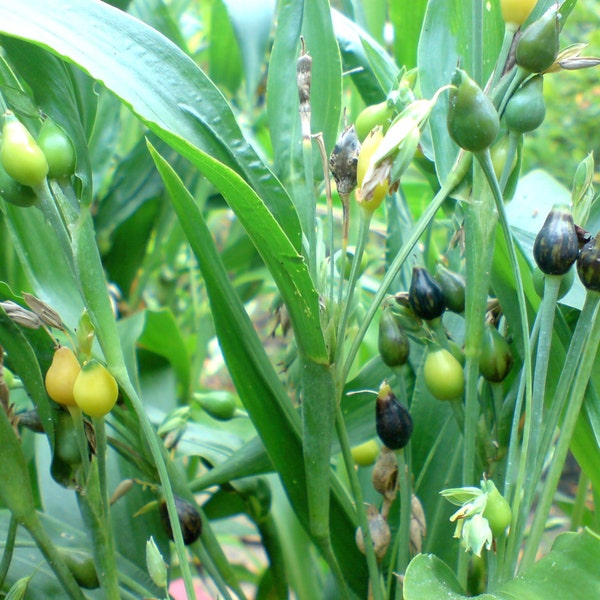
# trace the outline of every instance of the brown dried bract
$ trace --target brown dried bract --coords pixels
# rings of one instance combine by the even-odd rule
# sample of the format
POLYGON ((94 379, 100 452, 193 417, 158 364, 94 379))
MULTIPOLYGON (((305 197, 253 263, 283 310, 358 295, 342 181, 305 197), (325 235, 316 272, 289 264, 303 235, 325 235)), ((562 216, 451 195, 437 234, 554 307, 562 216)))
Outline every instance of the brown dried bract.
POLYGON ((372 481, 374 489, 383 496, 387 500, 391 502, 396 498, 398 487, 398 465, 396 457, 393 451, 383 446, 374 466, 372 476, 372 481))

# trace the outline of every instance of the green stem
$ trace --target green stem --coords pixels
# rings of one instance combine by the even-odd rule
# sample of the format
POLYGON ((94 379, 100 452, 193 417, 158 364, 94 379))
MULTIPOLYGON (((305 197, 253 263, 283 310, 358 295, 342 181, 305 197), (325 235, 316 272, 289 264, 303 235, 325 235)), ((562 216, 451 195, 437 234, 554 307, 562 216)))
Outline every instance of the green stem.
POLYGON ((496 436, 497 440, 499 436, 499 428, 501 419, 503 402, 504 400, 504 389, 502 383, 498 382, 491 382, 489 383, 491 391, 493 408, 494 416, 494 428, 496 436))
MULTIPOLYGON (((530 443, 531 420, 530 415, 526 413, 526 419, 522 452, 525 457, 531 454, 537 456, 537 460, 529 471, 525 464, 527 460, 522 460, 515 489, 526 491, 520 494, 515 494, 513 502, 513 520, 508 546, 504 575, 507 579, 512 577, 516 568, 525 527, 532 503, 536 485, 541 478, 545 458, 549 452, 559 419, 567 399, 587 335, 593 322, 593 316, 600 299, 596 294, 587 294, 586 299, 570 344, 558 384, 553 397, 548 415, 544 420, 544 427, 541 440, 537 448, 530 443), (529 487, 525 484, 526 478, 530 481, 529 487)), ((541 321, 541 315, 536 321, 532 335, 533 340, 541 321)), ((515 424, 511 437, 511 446, 514 438, 516 447, 517 434, 515 424)), ((520 411, 520 405, 515 411, 515 419, 517 423, 520 411)), ((509 497, 510 487, 504 489, 507 497, 509 497)))
MULTIPOLYGON (((524 378, 523 387, 526 409, 526 420, 523 443, 523 451, 527 457, 532 428, 532 391, 531 386, 532 376, 531 353, 528 318, 524 290, 519 266, 500 187, 494 172, 489 150, 476 154, 476 156, 487 178, 494 196, 500 223, 507 248, 509 260, 513 273, 519 309, 521 332, 523 343, 524 369, 522 376, 524 378)), ((520 501, 520 496, 523 490, 522 485, 525 466, 525 461, 521 461, 521 465, 517 487, 518 493, 515 494, 513 502, 513 526, 521 513, 518 509, 520 501)), ((511 537, 506 565, 516 564, 518 546, 515 542, 518 532, 518 527, 511 527, 511 537)), ((511 438, 511 445, 516 442, 517 437, 511 438)), ((514 427, 512 434, 516 434, 514 427)), ((514 451, 511 458, 515 458, 514 451)), ((517 404, 520 409, 520 400, 517 404)))
POLYGON ((502 45, 498 57, 492 79, 489 86, 493 89, 496 86, 500 79, 511 47, 513 38, 516 30, 513 24, 506 24, 502 45))
MULTIPOLYGON (((527 475, 525 479, 525 491, 532 493, 535 486, 534 481, 537 460, 540 455, 539 442, 543 425, 543 415, 547 372, 550 353, 555 312, 561 277, 546 275, 545 280, 545 288, 540 310, 540 326, 533 383, 531 414, 530 452, 525 457, 525 468, 527 475)), ((525 501, 523 507, 528 513, 529 507, 525 501)))
MULTIPOLYGON (((109 514, 106 510, 101 495, 101 487, 99 477, 98 460, 91 462, 89 474, 85 487, 80 490, 77 496, 81 513, 88 531, 91 535, 93 544, 93 550, 98 578, 106 598, 119 598, 118 571, 109 514)), ((106 450, 106 441, 103 446, 106 450)))
POLYGON ((568 397, 579 360, 582 354, 584 343, 593 324, 594 314, 600 301, 600 297, 595 294, 587 294, 564 361, 558 385, 553 396, 545 423, 544 431, 540 446, 538 463, 536 468, 537 478, 539 480, 544 459, 549 451, 561 415, 568 397))
POLYGON ((305 189, 304 198, 305 205, 303 210, 304 216, 303 229, 306 236, 308 248, 307 249, 309 270, 314 280, 316 280, 317 269, 316 260, 317 249, 316 248, 316 199, 313 187, 314 175, 311 137, 302 139, 302 149, 304 168, 304 185, 305 189))
POLYGON ((82 470, 83 482, 87 481, 90 467, 89 450, 89 444, 85 429, 85 424, 81 410, 78 406, 68 406, 67 408, 70 414, 73 424, 79 451, 82 461, 82 470))
POLYGON ((110 525, 109 512, 110 509, 107 482, 107 466, 106 462, 107 444, 105 421, 103 416, 98 418, 93 418, 93 423, 95 432, 96 444, 96 456, 98 468, 99 489, 103 512, 106 521, 105 523, 109 536, 109 543, 113 545, 110 525))
POLYGON ((339 282, 337 303, 341 306, 343 295, 343 284, 347 258, 348 239, 349 227, 349 194, 340 194, 340 198, 342 203, 342 225, 341 248, 340 256, 338 264, 339 282))
MULTIPOLYGON (((522 536, 518 528, 521 524, 519 517, 521 513, 520 509, 524 474, 520 466, 525 461, 520 461, 519 444, 518 445, 520 417, 522 413, 526 383, 523 370, 519 380, 519 385, 510 435, 510 439, 507 462, 504 494, 507 499, 512 499, 511 506, 513 516, 510 528, 510 534, 507 544, 507 550, 504 565, 503 579, 511 579, 518 555, 518 550, 522 536), (515 475, 518 471, 518 474, 515 481, 515 475)), ((528 429, 526 428, 523 440, 522 449, 523 455, 527 454, 528 443, 529 439, 528 429)), ((530 415, 526 413, 526 419, 530 419, 530 415)))
POLYGON ((483 66, 482 62, 483 52, 483 41, 484 36, 483 29, 483 3, 479 0, 472 0, 472 37, 472 48, 470 53, 473 58, 473 77, 475 81, 481 84, 483 76, 483 66))
MULTIPOLYGON (((507 538, 505 534, 501 535, 496 541, 495 564, 494 572, 488 576, 488 591, 493 592, 501 580, 506 553, 506 546, 507 538)), ((487 554, 490 556, 491 552, 487 554)))
POLYGON ((498 571, 498 558, 496 553, 494 549, 493 549, 486 552, 488 567, 487 580, 488 578, 488 590, 493 589, 494 583, 497 579, 498 571))
POLYGON ((6 539, 3 552, 2 559, 0 562, 0 589, 2 588, 12 560, 13 553, 18 525, 17 521, 12 514, 10 516, 6 539))
POLYGON ((302 384, 302 446, 306 479, 306 490, 310 532, 315 542, 322 552, 339 584, 341 593, 347 596, 346 579, 342 573, 332 548, 330 530, 330 495, 326 493, 330 486, 331 473, 330 468, 331 441, 336 419, 336 408, 339 404, 339 395, 334 381, 331 367, 310 360, 303 357, 302 384))
POLYGON ((52 194, 46 179, 41 184, 33 189, 38 199, 37 205, 41 210, 45 218, 51 227, 57 239, 69 268, 73 271, 74 267, 71 239, 69 232, 52 194))
MULTIPOLYGON (((564 419, 559 435, 557 444, 536 511, 530 534, 527 540, 519 570, 525 570, 533 563, 544 531, 547 519, 562 472, 570 444, 591 374, 593 369, 600 338, 600 319, 596 316, 593 322, 593 327, 585 344, 577 372, 569 396, 564 419)), ((587 292, 592 294, 598 295, 594 292, 587 292)))
POLYGON ((509 131, 509 139, 505 163, 503 169, 499 182, 500 189, 504 192, 507 183, 518 151, 519 142, 522 134, 513 131, 509 131))
POLYGON ((590 480, 589 476, 585 472, 581 471, 571 516, 571 531, 577 531, 582 526, 590 480))
MULTIPOLYGON (((347 291, 343 306, 337 333, 337 343, 335 355, 335 364, 342 365, 345 335, 348 322, 352 307, 352 302, 356 286, 359 276, 359 266, 361 262, 368 239, 372 213, 365 210, 361 210, 360 215, 360 222, 358 242, 352 262, 347 291)), ((341 380, 342 382, 346 380, 347 374, 343 373, 341 380)))
POLYGON ((349 480, 356 507, 358 522, 363 534, 363 538, 365 545, 367 564, 373 597, 373 600, 383 600, 384 597, 379 570, 370 533, 364 502, 362 491, 354 465, 349 441, 341 407, 338 405, 336 423, 336 431, 339 442, 342 455, 349 480))
POLYGON ((354 339, 344 363, 343 380, 346 380, 368 328, 389 288, 393 282, 404 263, 430 222, 435 216, 444 201, 455 188, 465 177, 471 164, 471 154, 461 154, 440 190, 438 191, 413 228, 410 235, 390 265, 374 297, 354 339))
MULTIPOLYGON (((329 254, 330 258, 329 271, 329 291, 328 289, 329 305, 330 311, 334 311, 335 285, 335 273, 336 269, 335 260, 335 224, 333 210, 333 205, 331 197, 327 197, 327 211, 329 238, 329 254)), ((337 270, 340 274, 339 282, 340 292, 341 296, 342 278, 342 272, 341 268, 337 270)))
POLYGON ((479 358, 485 323, 485 316, 493 255, 497 218, 493 200, 490 193, 490 186, 486 184, 482 174, 485 169, 474 169, 473 190, 471 200, 465 207, 466 276, 465 335, 465 406, 462 486, 472 486, 475 480, 474 469, 476 452, 477 424, 479 413, 478 386, 479 376, 479 358))
POLYGON ((428 321, 428 324, 433 331, 435 335, 437 341, 440 346, 451 353, 451 350, 447 334, 445 329, 443 325, 441 317, 428 321))
POLYGON ((25 526, 41 552, 59 580, 68 597, 74 600, 86 600, 84 595, 67 566, 64 560, 41 524, 38 519, 37 514, 33 514, 28 522, 25 526))
POLYGON ((151 592, 147 589, 135 579, 129 576, 122 572, 119 572, 119 580, 122 584, 130 589, 135 593, 137 598, 145 598, 150 596, 151 592))
POLYGON ((518 88, 531 74, 530 72, 525 70, 521 67, 517 67, 514 76, 510 82, 509 86, 503 94, 498 106, 498 113, 501 117, 503 113, 509 100, 513 94, 518 88))
MULTIPOLYGON (((396 566, 397 572, 401 574, 405 573, 410 557, 410 535, 411 503, 412 493, 411 489, 410 450, 410 443, 406 448, 396 452, 398 463, 400 502, 400 516, 399 529, 397 534, 399 539, 399 551, 396 566)), ((402 586, 396 584, 396 600, 402 600, 402 586)))
POLYGON ((436 438, 435 442, 431 447, 422 466, 418 477, 414 485, 414 490, 415 494, 419 494, 420 487, 428 473, 428 469, 434 458, 444 438, 446 430, 452 421, 452 416, 449 415, 446 419, 436 438))

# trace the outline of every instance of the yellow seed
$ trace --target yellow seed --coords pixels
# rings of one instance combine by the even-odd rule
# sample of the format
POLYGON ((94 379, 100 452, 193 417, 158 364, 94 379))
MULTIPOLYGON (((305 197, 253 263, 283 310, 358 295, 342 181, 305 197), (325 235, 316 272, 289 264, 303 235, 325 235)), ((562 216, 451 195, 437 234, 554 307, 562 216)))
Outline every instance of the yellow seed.
POLYGON ((503 18, 506 23, 514 23, 518 25, 522 25, 528 17, 537 3, 537 0, 501 0, 501 9, 503 18))
POLYGON ((364 180, 367 174, 371 177, 371 161, 374 154, 384 137, 382 127, 378 126, 373 129, 364 141, 359 154, 357 168, 357 177, 358 189, 356 193, 358 201, 362 207, 371 212, 377 209, 387 194, 389 188, 387 176, 381 182, 376 184, 371 193, 366 193, 363 184, 369 182, 364 180))
POLYGON ((115 405, 118 395, 118 386, 115 379, 106 368, 95 360, 92 360, 85 364, 75 382, 73 389, 73 393, 75 401, 81 410, 86 414, 92 417, 100 417, 106 415, 115 405))
POLYGON ((75 381, 81 371, 81 367, 72 350, 66 346, 61 346, 55 351, 51 365, 46 374, 45 381, 46 389, 49 396, 56 402, 63 405, 71 406, 75 406, 75 400, 73 394, 73 389, 75 381))

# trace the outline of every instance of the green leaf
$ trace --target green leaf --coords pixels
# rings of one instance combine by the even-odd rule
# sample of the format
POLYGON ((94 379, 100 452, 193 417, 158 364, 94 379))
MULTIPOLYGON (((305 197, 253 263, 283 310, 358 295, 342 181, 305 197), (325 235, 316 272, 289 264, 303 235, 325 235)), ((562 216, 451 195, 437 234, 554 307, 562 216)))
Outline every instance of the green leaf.
MULTIPOLYGON (((172 197, 173 204, 199 263, 207 288, 216 330, 228 368, 240 397, 254 424, 277 471, 281 477, 291 502, 304 526, 308 529, 308 517, 304 461, 300 436, 300 422, 283 386, 272 367, 239 298, 231 286, 206 224, 192 198, 167 163, 151 149, 158 168, 172 197)), ((349 506, 343 501, 339 487, 334 487, 335 492, 332 496, 331 531, 336 554, 352 588, 363 591, 366 584, 364 558, 360 556, 353 541, 354 529, 349 506)), ((212 168, 221 170, 226 167, 215 164, 212 168)))
POLYGON ((337 10, 333 9, 332 14, 333 24, 343 61, 344 71, 351 73, 352 80, 366 105, 370 105, 383 101, 390 87, 383 87, 372 70, 372 55, 368 59, 364 48, 363 39, 367 43, 370 49, 376 51, 379 62, 384 63, 391 60, 387 52, 360 27, 337 10))
POLYGON ((209 74, 211 79, 215 84, 223 87, 232 94, 236 93, 242 81, 242 58, 240 54, 240 49, 225 3, 221 0, 216 0, 213 4, 211 12, 209 56, 209 74))
MULTIPOLYGON (((341 109, 341 93, 342 85, 341 62, 338 45, 334 35, 328 3, 317 0, 311 0, 305 3, 291 2, 281 2, 278 14, 278 24, 274 46, 269 68, 267 92, 269 98, 268 111, 277 172, 287 181, 295 182, 302 167, 300 140, 300 123, 298 113, 299 102, 296 81, 296 64, 300 49, 300 35, 304 37, 306 48, 312 59, 311 108, 312 113, 311 128, 313 133, 322 132, 327 152, 331 151, 337 139, 341 109)), ((306 202, 303 198, 296 202, 306 202)))
POLYGON ((285 181, 294 181, 298 175, 294 173, 301 168, 300 135, 300 120, 298 114, 299 103, 296 82, 296 67, 303 14, 303 3, 291 1, 280 3, 277 17, 278 26, 275 32, 275 38, 269 66, 267 85, 267 94, 269 101, 267 106, 276 172, 285 181))
POLYGON ((190 385, 190 361, 185 344, 177 323, 172 313, 168 308, 158 311, 146 311, 145 327, 142 335, 139 340, 139 344, 144 348, 164 357, 171 362, 180 384, 184 393, 184 399, 188 397, 191 392, 190 385))
POLYGON ((527 570, 523 575, 500 586, 496 596, 503 600, 537 600, 541 598, 568 598, 574 600, 585 600, 596 597, 600 594, 600 575, 596 567, 600 558, 600 536, 585 528, 581 533, 568 533, 560 535, 556 540, 550 552, 527 570))
MULTIPOLYGON (((584 600, 597 597, 600 593, 600 576, 596 567, 600 558, 600 537, 587 529, 579 533, 566 533, 557 538, 550 552, 520 576, 499 586, 493 594, 483 594, 476 597, 482 600, 539 600, 543 598, 568 598, 574 600, 584 600)), ((437 600, 442 597, 451 600, 460 600, 466 598, 456 578, 447 565, 433 555, 418 555, 411 562, 407 570, 404 585, 405 600, 437 600)))
MULTIPOLYGON (((17 534, 17 539, 13 559, 7 582, 12 583, 22 577, 30 575, 35 571, 35 576, 31 578, 28 588, 30 597, 57 600, 65 598, 65 592, 41 554, 37 549, 31 547, 31 539, 24 530, 20 529, 17 534)), ((86 534, 78 528, 71 527, 43 513, 39 513, 40 521, 52 540, 57 546, 77 550, 89 550, 89 540, 86 534)), ((138 584, 137 594, 133 594, 123 583, 120 590, 122 600, 133 600, 143 594, 148 597, 160 597, 160 590, 152 583, 145 570, 139 568, 123 555, 119 555, 119 570, 138 584)), ((8 510, 2 509, 0 513, 0 539, 5 540, 10 514, 8 510)))
POLYGON ((57 311, 66 325, 71 329, 75 328, 83 309, 83 302, 73 275, 65 262, 56 258, 61 256, 61 248, 52 230, 47 224, 41 212, 35 208, 26 209, 6 204, 5 209, 6 221, 11 241, 26 274, 33 293, 57 311))
MULTIPOLYGON (((36 353, 28 339, 17 325, 4 312, 0 307, 0 345, 7 355, 6 362, 9 367, 22 381, 37 410, 44 429, 48 436, 51 448, 54 449, 54 430, 51 403, 46 393, 44 381, 36 353)), ((2 300, 7 298, 3 289, 1 284, 0 289, 2 300)), ((39 344, 41 336, 33 336, 39 344)))
POLYGON ((415 0, 414 2, 406 3, 390 3, 390 18, 394 32, 394 53, 397 64, 406 66, 407 69, 411 69, 417 66, 417 51, 420 32, 427 5, 427 0, 415 0))
POLYGON ((0 32, 31 41, 76 64, 118 96, 151 129, 160 137, 167 139, 185 156, 196 145, 240 173, 259 193, 288 236, 296 249, 300 249, 301 235, 298 217, 287 194, 242 135, 231 109, 219 91, 190 58, 159 33, 132 17, 105 4, 84 0, 37 0, 15 5, 7 0, 0 0, 0 32), (178 135, 191 143, 179 146, 176 141, 178 135), (177 137, 167 136, 167 132, 175 133, 177 137))
MULTIPOLYGON (((224 4, 227 9, 239 46, 246 82, 246 91, 249 101, 253 98, 259 83, 261 75, 275 11, 275 0, 223 0, 224 4)), ((219 32, 212 31, 213 39, 219 32)))
MULTIPOLYGON (((286 304, 294 330, 299 350, 306 358, 322 364, 327 364, 327 355, 320 323, 318 295, 311 280, 304 258, 297 253, 287 237, 255 192, 233 171, 210 156, 196 149, 190 149, 189 158, 220 191, 234 210, 238 218, 246 230, 269 270, 286 304)), ((190 243, 197 235, 184 226, 190 243)), ((184 139, 181 144, 187 144, 184 139)))
POLYGON ((342 89, 342 72, 340 52, 334 33, 330 6, 328 1, 320 0, 305 0, 302 30, 302 34, 305 39, 307 52, 313 57, 311 95, 312 120, 311 125, 313 133, 322 132, 324 139, 327 155, 331 152, 337 139, 341 113, 342 89))
MULTIPOLYGON (((408 566, 404 581, 404 600, 438 600, 442 598, 449 600, 460 600, 466 598, 462 589, 452 570, 442 561, 434 555, 421 554, 416 556, 408 566)), ((493 596, 486 594, 477 598, 492 600, 493 596)))
POLYGON ((393 61, 390 58, 380 47, 374 45, 366 38, 361 38, 362 43, 374 74, 379 82, 383 91, 387 93, 393 89, 396 85, 400 71, 393 61))

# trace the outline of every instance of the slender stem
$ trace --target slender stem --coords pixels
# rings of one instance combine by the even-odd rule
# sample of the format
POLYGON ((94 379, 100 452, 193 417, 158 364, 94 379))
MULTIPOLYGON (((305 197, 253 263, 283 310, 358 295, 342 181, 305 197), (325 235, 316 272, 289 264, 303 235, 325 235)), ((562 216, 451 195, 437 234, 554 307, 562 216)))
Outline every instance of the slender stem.
POLYGON ((309 270, 315 281, 317 272, 316 257, 317 252, 316 245, 316 200, 313 183, 314 179, 312 144, 311 137, 302 139, 302 148, 304 167, 304 183, 305 191, 304 196, 305 208, 304 212, 305 218, 303 225, 303 229, 307 239, 307 246, 309 270))
MULTIPOLYGON (((540 327, 535 366, 532 397, 531 416, 530 451, 526 457, 526 468, 525 491, 532 494, 534 485, 533 480, 535 473, 535 467, 539 453, 539 442, 543 425, 543 413, 547 373, 556 305, 560 285, 561 277, 546 275, 545 280, 545 288, 540 310, 540 327)), ((525 501, 523 508, 528 511, 529 507, 525 501)))
POLYGON ((483 52, 483 3, 479 0, 471 0, 473 17, 472 28, 472 49, 470 54, 473 58, 473 77, 475 81, 481 84, 483 76, 483 66, 482 62, 483 52))
POLYGON ((56 236, 64 257, 72 272, 74 269, 74 265, 70 234, 50 190, 46 178, 42 183, 34 188, 34 192, 38 198, 38 205, 54 232, 56 236))
MULTIPOLYGON (((531 383, 532 379, 531 350, 529 338, 529 328, 525 297, 520 270, 504 204, 501 190, 492 166, 489 150, 476 154, 476 156, 487 178, 493 193, 499 216, 499 220, 506 243, 510 264, 513 271, 517 296, 523 345, 524 369, 522 374, 526 409, 526 419, 523 442, 523 451, 527 457, 532 428, 532 392, 531 383)), ((506 567, 516 563, 518 552, 518 544, 514 543, 519 534, 518 530, 520 511, 518 510, 522 488, 522 484, 525 473, 526 461, 522 461, 516 490, 520 491, 513 496, 513 523, 511 527, 511 538, 507 555, 506 567)), ((511 445, 517 441, 517 430, 513 428, 514 439, 511 435, 511 445)), ((514 459, 516 455, 513 451, 511 458, 514 459)), ((516 403, 520 406, 520 400, 516 403)))
POLYGON ((66 564, 64 560, 41 524, 35 512, 25 525, 29 533, 34 540, 37 546, 56 575, 68 597, 74 600, 85 600, 85 597, 66 564))
POLYGON ((585 301, 576 326, 572 336, 562 369, 558 385, 554 393, 547 417, 544 421, 545 427, 540 447, 538 464, 536 468, 538 479, 541 474, 541 468, 545 457, 549 451, 560 417, 563 411, 582 352, 585 341, 593 323, 594 314, 600 301, 600 297, 595 294, 587 294, 585 301))
MULTIPOLYGON (((329 228, 329 254, 330 258, 329 271, 329 288, 328 293, 330 310, 333 310, 335 294, 335 272, 336 268, 335 261, 335 225, 333 211, 333 204, 331 198, 327 197, 327 212, 329 228)), ((341 289, 342 276, 340 271, 339 285, 341 289)))
MULTIPOLYGON (((353 258, 346 296, 342 309, 342 313, 339 324, 337 334, 337 345, 335 355, 335 363, 341 365, 343 357, 343 350, 347 324, 351 312, 353 296, 359 276, 359 268, 369 235, 369 230, 372 213, 361 209, 360 225, 358 242, 355 254, 353 258)), ((344 373, 340 381, 345 381, 348 374, 344 373)))
POLYGON ((494 429, 496 436, 497 440, 499 436, 499 427, 501 418, 503 402, 504 398, 504 390, 503 386, 501 382, 489 382, 492 397, 492 401, 494 416, 494 429))
POLYGON ((149 596, 151 592, 146 589, 137 579, 130 577, 123 572, 119 572, 119 580, 122 584, 130 589, 137 594, 136 598, 144 598, 149 596))
POLYGON ((79 451, 82 461, 82 469, 83 481, 86 482, 88 477, 90 465, 89 452, 89 444, 85 430, 85 424, 81 410, 78 406, 67 406, 73 423, 79 451))
POLYGON ((124 392, 129 398, 138 416, 143 434, 149 447, 158 473, 167 507, 170 522, 173 533, 175 546, 186 591, 188 598, 194 598, 195 595, 191 572, 184 543, 168 471, 158 437, 149 420, 141 400, 131 382, 123 364, 123 370, 115 375, 124 392))
POLYGON ((452 421, 452 416, 449 415, 443 425, 438 434, 434 443, 431 447, 422 466, 418 477, 414 485, 414 493, 418 494, 423 481, 427 475, 429 467, 434 458, 436 453, 444 438, 447 428, 452 421))
POLYGON ((507 183, 512 170, 516 154, 517 154, 519 142, 522 134, 513 131, 509 131, 509 138, 505 164, 504 164, 502 173, 499 181, 500 189, 504 192, 507 183))
POLYGON ((589 488, 590 480, 589 476, 585 472, 581 471, 571 516, 571 525, 570 527, 572 531, 577 531, 582 526, 587 496, 589 488))
POLYGON ((494 88, 500 79, 508 56, 514 35, 516 30, 514 24, 506 24, 502 45, 498 57, 492 79, 491 78, 490 87, 494 88))
POLYGON ((339 280, 337 303, 341 306, 343 295, 343 284, 347 258, 348 236, 349 208, 349 198, 348 194, 341 194, 340 196, 342 203, 342 212, 343 210, 342 225, 341 250, 338 265, 339 280))
POLYGON ((488 567, 487 580, 488 578, 488 590, 493 589, 493 582, 495 582, 497 578, 498 572, 498 558, 496 553, 493 549, 486 552, 488 567))
POLYGON ((0 588, 2 588, 12 560, 18 526, 17 521, 12 514, 10 516, 6 539, 2 556, 0 563, 0 588))
MULTIPOLYGON (((541 478, 545 458, 549 452, 558 422, 569 393, 583 347, 593 321, 593 316, 600 299, 597 294, 587 294, 586 299, 570 344, 558 384, 551 403, 549 414, 544 420, 544 428, 540 444, 537 448, 530 444, 529 427, 529 420, 526 420, 525 434, 522 451, 525 458, 530 454, 529 449, 536 449, 537 461, 529 468, 525 465, 526 461, 521 461, 521 467, 515 489, 526 491, 521 494, 515 494, 513 502, 513 522, 508 547, 504 574, 505 578, 511 578, 516 568, 519 551, 524 535, 525 526, 533 500, 536 484, 541 478), (530 481, 529 487, 524 483, 527 477, 530 481)), ((511 437, 511 445, 513 437, 517 435, 514 428, 511 437)), ((520 409, 514 413, 517 420, 520 413, 520 409)), ((505 487, 505 493, 509 498, 509 490, 505 487)), ((536 319, 537 327, 542 319, 536 319)))
POLYGON ((498 107, 498 114, 502 115, 510 98, 517 89, 531 74, 529 71, 527 71, 520 67, 517 67, 513 79, 512 79, 508 88, 504 93, 498 107))
MULTIPOLYGON (((411 492, 410 447, 410 443, 405 449, 399 450, 396 454, 398 460, 400 499, 400 514, 399 529, 397 534, 399 538, 399 549, 396 566, 397 572, 404 574, 409 563, 411 506, 412 490, 411 492)), ((402 600, 402 590, 400 585, 396 585, 396 600, 402 600)))
MULTIPOLYGON (((533 563, 545 528, 546 522, 562 472, 569 447, 594 364, 600 338, 600 320, 597 316, 594 320, 592 330, 584 346, 579 366, 570 392, 565 415, 558 440, 557 445, 536 511, 530 534, 525 546, 522 560, 520 564, 520 570, 524 570, 533 563)), ((598 295, 594 292, 587 292, 592 294, 598 295)))
MULTIPOLYGON (((523 370, 519 379, 519 385, 510 435, 510 439, 505 479, 504 494, 507 499, 512 498, 511 506, 513 514, 504 565, 503 579, 510 579, 514 570, 522 537, 519 527, 523 527, 520 521, 521 491, 523 484, 524 472, 520 466, 526 461, 520 461, 518 438, 518 433, 525 395, 526 382, 523 370)), ((527 454, 529 438, 529 429, 525 428, 522 449, 523 455, 527 454)), ((525 419, 530 419, 529 413, 525 419)))
POLYGON ((473 190, 471 201, 466 207, 465 221, 466 251, 466 294, 465 317, 466 321, 465 344, 465 371, 464 440, 462 474, 462 486, 474 485, 475 480, 474 470, 476 451, 477 425, 479 414, 478 383, 479 379, 479 358, 484 330, 486 305, 490 280, 497 219, 490 187, 483 176, 482 169, 474 169, 473 182, 473 190))
POLYGON ((445 329, 443 325, 441 317, 439 317, 432 320, 428 321, 428 324, 433 331, 437 340, 438 344, 447 351, 451 352, 451 350, 447 334, 445 329))
POLYGON ((367 564, 371 585, 373 600, 383 600, 384 594, 379 570, 366 514, 362 491, 354 465, 352 457, 350 444, 341 408, 338 404, 336 423, 336 430, 342 455, 356 506, 358 522, 363 534, 363 538, 365 545, 367 564))
POLYGON ((112 546, 112 539, 109 515, 109 497, 107 483, 107 466, 106 462, 107 444, 105 421, 104 417, 93 418, 96 441, 96 456, 98 467, 98 472, 100 496, 103 512, 108 533, 109 540, 112 546))
POLYGON ((110 523, 109 515, 106 511, 101 495, 101 489, 99 477, 98 460, 91 462, 87 486, 79 491, 77 498, 82 516, 92 539, 94 557, 99 581, 104 593, 107 598, 119 598, 118 572, 116 556, 110 523))

